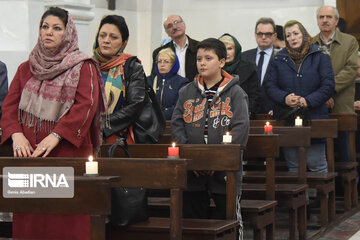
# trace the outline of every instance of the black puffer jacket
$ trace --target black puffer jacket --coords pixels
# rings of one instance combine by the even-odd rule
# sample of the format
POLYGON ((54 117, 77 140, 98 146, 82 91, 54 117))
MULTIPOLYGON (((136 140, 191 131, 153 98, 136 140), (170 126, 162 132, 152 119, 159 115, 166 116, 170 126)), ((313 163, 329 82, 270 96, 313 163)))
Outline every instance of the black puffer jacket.
POLYGON ((131 76, 125 79, 127 84, 125 98, 125 103, 124 107, 117 111, 112 113, 109 117, 110 119, 110 127, 103 129, 104 139, 127 128, 135 121, 136 117, 142 110, 144 106, 145 92, 145 85, 146 77, 144 72, 143 67, 140 62, 136 61, 128 61, 132 58, 129 58, 125 64, 124 69, 124 76, 131 76), (129 73, 126 72, 126 69, 129 69, 129 73), (127 64, 131 64, 128 67, 127 64))

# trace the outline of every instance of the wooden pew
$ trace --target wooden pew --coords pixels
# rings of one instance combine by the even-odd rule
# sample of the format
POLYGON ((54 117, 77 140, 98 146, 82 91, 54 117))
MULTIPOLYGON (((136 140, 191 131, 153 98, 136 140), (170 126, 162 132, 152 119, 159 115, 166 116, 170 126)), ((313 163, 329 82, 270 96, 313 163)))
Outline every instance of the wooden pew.
MULTIPOLYGON (((192 160, 188 167, 191 170, 229 170, 234 171, 239 168, 241 156, 239 154, 240 145, 224 145, 187 144, 183 145, 179 145, 181 157, 191 158, 192 160), (207 154, 211 150, 211 159, 207 154)), ((241 203, 242 211, 245 215, 244 219, 251 223, 254 230, 255 239, 261 239, 262 233, 266 230, 268 239, 273 239, 274 235, 274 208, 277 201, 259 201, 243 200, 241 203)), ((250 156, 256 157, 262 152, 264 157, 268 157, 269 165, 269 169, 272 165, 273 160, 278 154, 278 139, 277 135, 261 135, 250 136, 247 148, 252 149, 250 156), (260 151, 255 149, 258 145, 262 146, 260 151)), ((132 156, 140 157, 158 157, 167 155, 167 149, 170 144, 157 144, 153 145, 145 144, 138 144, 134 145, 129 145, 129 151, 132 156)), ((227 193, 231 193, 232 197, 227 194, 227 215, 228 219, 235 219, 235 201, 234 182, 229 180, 233 178, 228 171, 227 178, 227 193)), ((167 200, 162 199, 150 199, 156 202, 151 204, 166 210, 167 200)), ((270 180, 267 189, 268 195, 274 199, 274 185, 270 180)), ((109 145, 103 145, 101 151, 102 156, 107 155, 109 145)), ((124 154, 120 148, 114 155, 121 156, 124 154)), ((273 178, 273 173, 268 176, 273 178)), ((245 151, 246 156, 249 151, 245 151)))
MULTIPOLYGON (((300 146, 304 139, 308 142, 307 146, 310 146, 310 136, 312 136, 310 127, 292 127, 274 126, 274 133, 278 133, 280 138, 280 146, 284 147, 299 146, 299 173, 285 172, 276 172, 275 178, 280 182, 296 181, 300 183, 308 183, 310 188, 316 188, 320 194, 321 212, 321 222, 322 226, 326 226, 329 222, 335 221, 335 178, 338 174, 334 172, 322 173, 317 173, 307 172, 306 163, 306 154, 304 145, 300 146)), ((263 132, 263 127, 251 127, 249 132, 263 132)), ((246 176, 255 179, 262 175, 258 173, 251 176, 246 176)))
MULTIPOLYGON (((275 200, 275 158, 279 156, 279 140, 278 135, 250 134, 245 152, 244 153, 244 159, 255 158, 265 158, 266 168, 266 185, 265 189, 266 193, 266 200, 275 200)), ((250 221, 254 234, 254 239, 262 239, 264 229, 266 229, 266 235, 267 239, 273 239, 275 224, 275 205, 274 201, 269 202, 260 200, 250 200, 244 199, 241 201, 242 207, 242 217, 245 222, 250 221), (258 207, 257 205, 257 201, 261 201, 258 207), (268 207, 270 203, 271 208, 268 207), (251 206, 256 206, 256 208, 251 206)), ((244 161, 244 165, 246 165, 247 161, 244 161)))
MULTIPOLYGON (((236 230, 239 222, 236 219, 236 199, 235 176, 235 172, 241 169, 242 152, 244 148, 238 144, 220 145, 208 144, 210 145, 192 144, 185 144, 183 145, 178 145, 180 149, 180 157, 184 158, 191 159, 188 165, 188 170, 204 170, 227 171, 227 178, 226 191, 227 195, 226 214, 227 220, 216 220, 216 224, 214 224, 214 220, 208 220, 206 219, 201 221, 190 219, 183 219, 183 227, 184 239, 191 239, 195 237, 201 238, 201 234, 208 232, 215 236, 220 234, 224 235, 222 239, 232 238, 236 236, 236 230), (211 158, 208 157, 209 149, 211 149, 211 158), (229 152, 232 154, 224 154, 224 152, 229 152), (220 152, 217 147, 222 147, 220 152)), ((169 144, 134 144, 127 147, 133 157, 151 158, 156 157, 162 157, 167 156, 169 144)), ((107 155, 110 145, 103 145, 100 152, 101 156, 107 155)), ((131 225, 134 231, 145 230, 152 230, 150 229, 146 229, 140 224, 131 225)), ((120 149, 116 149, 114 156, 123 156, 124 152, 120 149)), ((146 234, 155 234, 151 232, 146 232, 146 234)), ((156 223, 161 226, 160 220, 156 223)))
MULTIPOLYGON (((25 213, 38 213, 71 214, 86 214, 90 215, 90 232, 91 240, 105 240, 105 217, 110 214, 111 208, 111 199, 110 190, 113 184, 117 184, 121 179, 118 177, 85 177, 79 176, 74 178, 74 198, 4 198, 2 193, 0 199, 0 211, 4 212, 25 213)), ((1 174, 0 179, 0 191, 2 192, 3 188, 3 177, 1 174)))
MULTIPOLYGON (((112 184, 111 187, 138 187, 160 189, 171 189, 171 209, 170 220, 166 223, 170 229, 167 233, 167 239, 177 240, 182 239, 182 190, 186 187, 187 173, 187 166, 188 160, 180 159, 175 159, 153 158, 149 159, 131 158, 108 158, 104 159, 98 158, 99 166, 99 172, 100 176, 112 176, 116 175, 121 176, 121 181, 112 184)), ((30 159, 22 158, 0 158, 0 168, 7 166, 70 166, 74 167, 74 172, 76 176, 81 176, 85 171, 85 166, 86 158, 34 158, 30 159)), ((132 239, 132 237, 126 237, 124 232, 120 239, 132 239)), ((117 234, 109 231, 107 238, 113 237, 110 234, 117 234)))
MULTIPOLYGON (((302 161, 302 166, 299 166, 299 176, 296 175, 298 184, 275 184, 275 190, 276 200, 285 203, 289 209, 290 226, 289 227, 290 239, 295 239, 298 232, 300 237, 298 238, 305 239, 306 235, 306 190, 308 186, 306 183, 306 162, 302 161)), ((310 144, 310 128, 287 128, 274 126, 273 130, 274 134, 279 134, 279 146, 294 146, 299 148, 299 155, 301 159, 306 159, 306 149, 310 144)), ((264 185, 255 184, 250 182, 255 182, 257 183, 264 182, 264 171, 244 171, 243 180, 249 183, 243 185, 243 189, 244 197, 251 198, 255 197, 260 198, 264 197, 263 193, 264 189, 264 185)), ((262 127, 251 127, 250 132, 252 134, 259 134, 264 132, 263 124, 262 127)))
POLYGON ((356 150, 355 135, 357 128, 357 114, 329 114, 329 118, 338 120, 338 131, 345 131, 349 132, 349 144, 350 158, 350 162, 335 162, 335 170, 339 173, 339 177, 343 180, 344 184, 344 195, 345 209, 348 210, 352 207, 356 207, 358 203, 357 180, 357 171, 358 163, 356 157, 356 150))

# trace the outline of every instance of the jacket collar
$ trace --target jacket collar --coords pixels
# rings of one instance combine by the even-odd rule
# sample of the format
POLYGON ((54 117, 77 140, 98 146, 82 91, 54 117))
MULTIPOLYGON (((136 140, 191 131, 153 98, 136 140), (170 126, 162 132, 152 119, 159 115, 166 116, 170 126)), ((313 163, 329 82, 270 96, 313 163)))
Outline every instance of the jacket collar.
MULTIPOLYGON (((221 73, 221 74, 224 79, 218 88, 216 96, 218 96, 223 92, 233 85, 239 82, 239 78, 237 75, 233 76, 226 72, 227 71, 222 70, 221 73)), ((204 84, 204 80, 199 74, 195 77, 194 82, 194 83, 198 88, 201 92, 203 94, 205 90, 204 84)))

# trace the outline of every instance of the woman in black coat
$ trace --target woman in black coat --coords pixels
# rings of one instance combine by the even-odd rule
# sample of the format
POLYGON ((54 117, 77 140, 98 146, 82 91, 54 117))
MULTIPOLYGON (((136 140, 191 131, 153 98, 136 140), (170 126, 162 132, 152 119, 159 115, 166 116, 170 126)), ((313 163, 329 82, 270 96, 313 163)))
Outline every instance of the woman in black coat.
POLYGON ((235 37, 227 33, 222 35, 219 39, 221 41, 225 44, 227 51, 227 56, 226 63, 223 69, 230 74, 239 76, 239 83, 241 88, 247 93, 249 101, 249 115, 251 119, 254 119, 257 112, 258 106, 258 102, 260 94, 260 86, 255 64, 241 59, 241 46, 235 37))

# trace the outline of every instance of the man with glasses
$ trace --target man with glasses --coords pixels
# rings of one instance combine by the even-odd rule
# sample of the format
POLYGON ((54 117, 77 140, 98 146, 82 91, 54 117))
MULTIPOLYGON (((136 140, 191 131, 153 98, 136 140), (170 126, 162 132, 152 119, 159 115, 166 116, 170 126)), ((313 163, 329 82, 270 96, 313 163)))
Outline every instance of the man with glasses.
POLYGON ((265 90, 263 86, 263 83, 270 59, 274 54, 274 47, 273 45, 276 38, 276 33, 275 31, 276 27, 274 22, 272 18, 262 17, 256 22, 255 31, 255 38, 258 45, 258 48, 251 49, 242 53, 242 58, 245 60, 256 63, 258 75, 260 80, 259 83, 261 87, 261 95, 259 101, 259 108, 258 113, 265 114, 269 113, 272 108, 271 102, 268 98, 265 90))
POLYGON ((185 23, 181 17, 177 15, 170 15, 165 19, 164 24, 164 28, 169 37, 173 40, 158 48, 153 51, 153 59, 152 76, 154 73, 154 68, 155 60, 160 50, 170 47, 176 54, 179 59, 180 65, 178 75, 185 77, 190 81, 192 81, 198 72, 196 65, 196 46, 198 42, 185 34, 186 27, 185 23))

